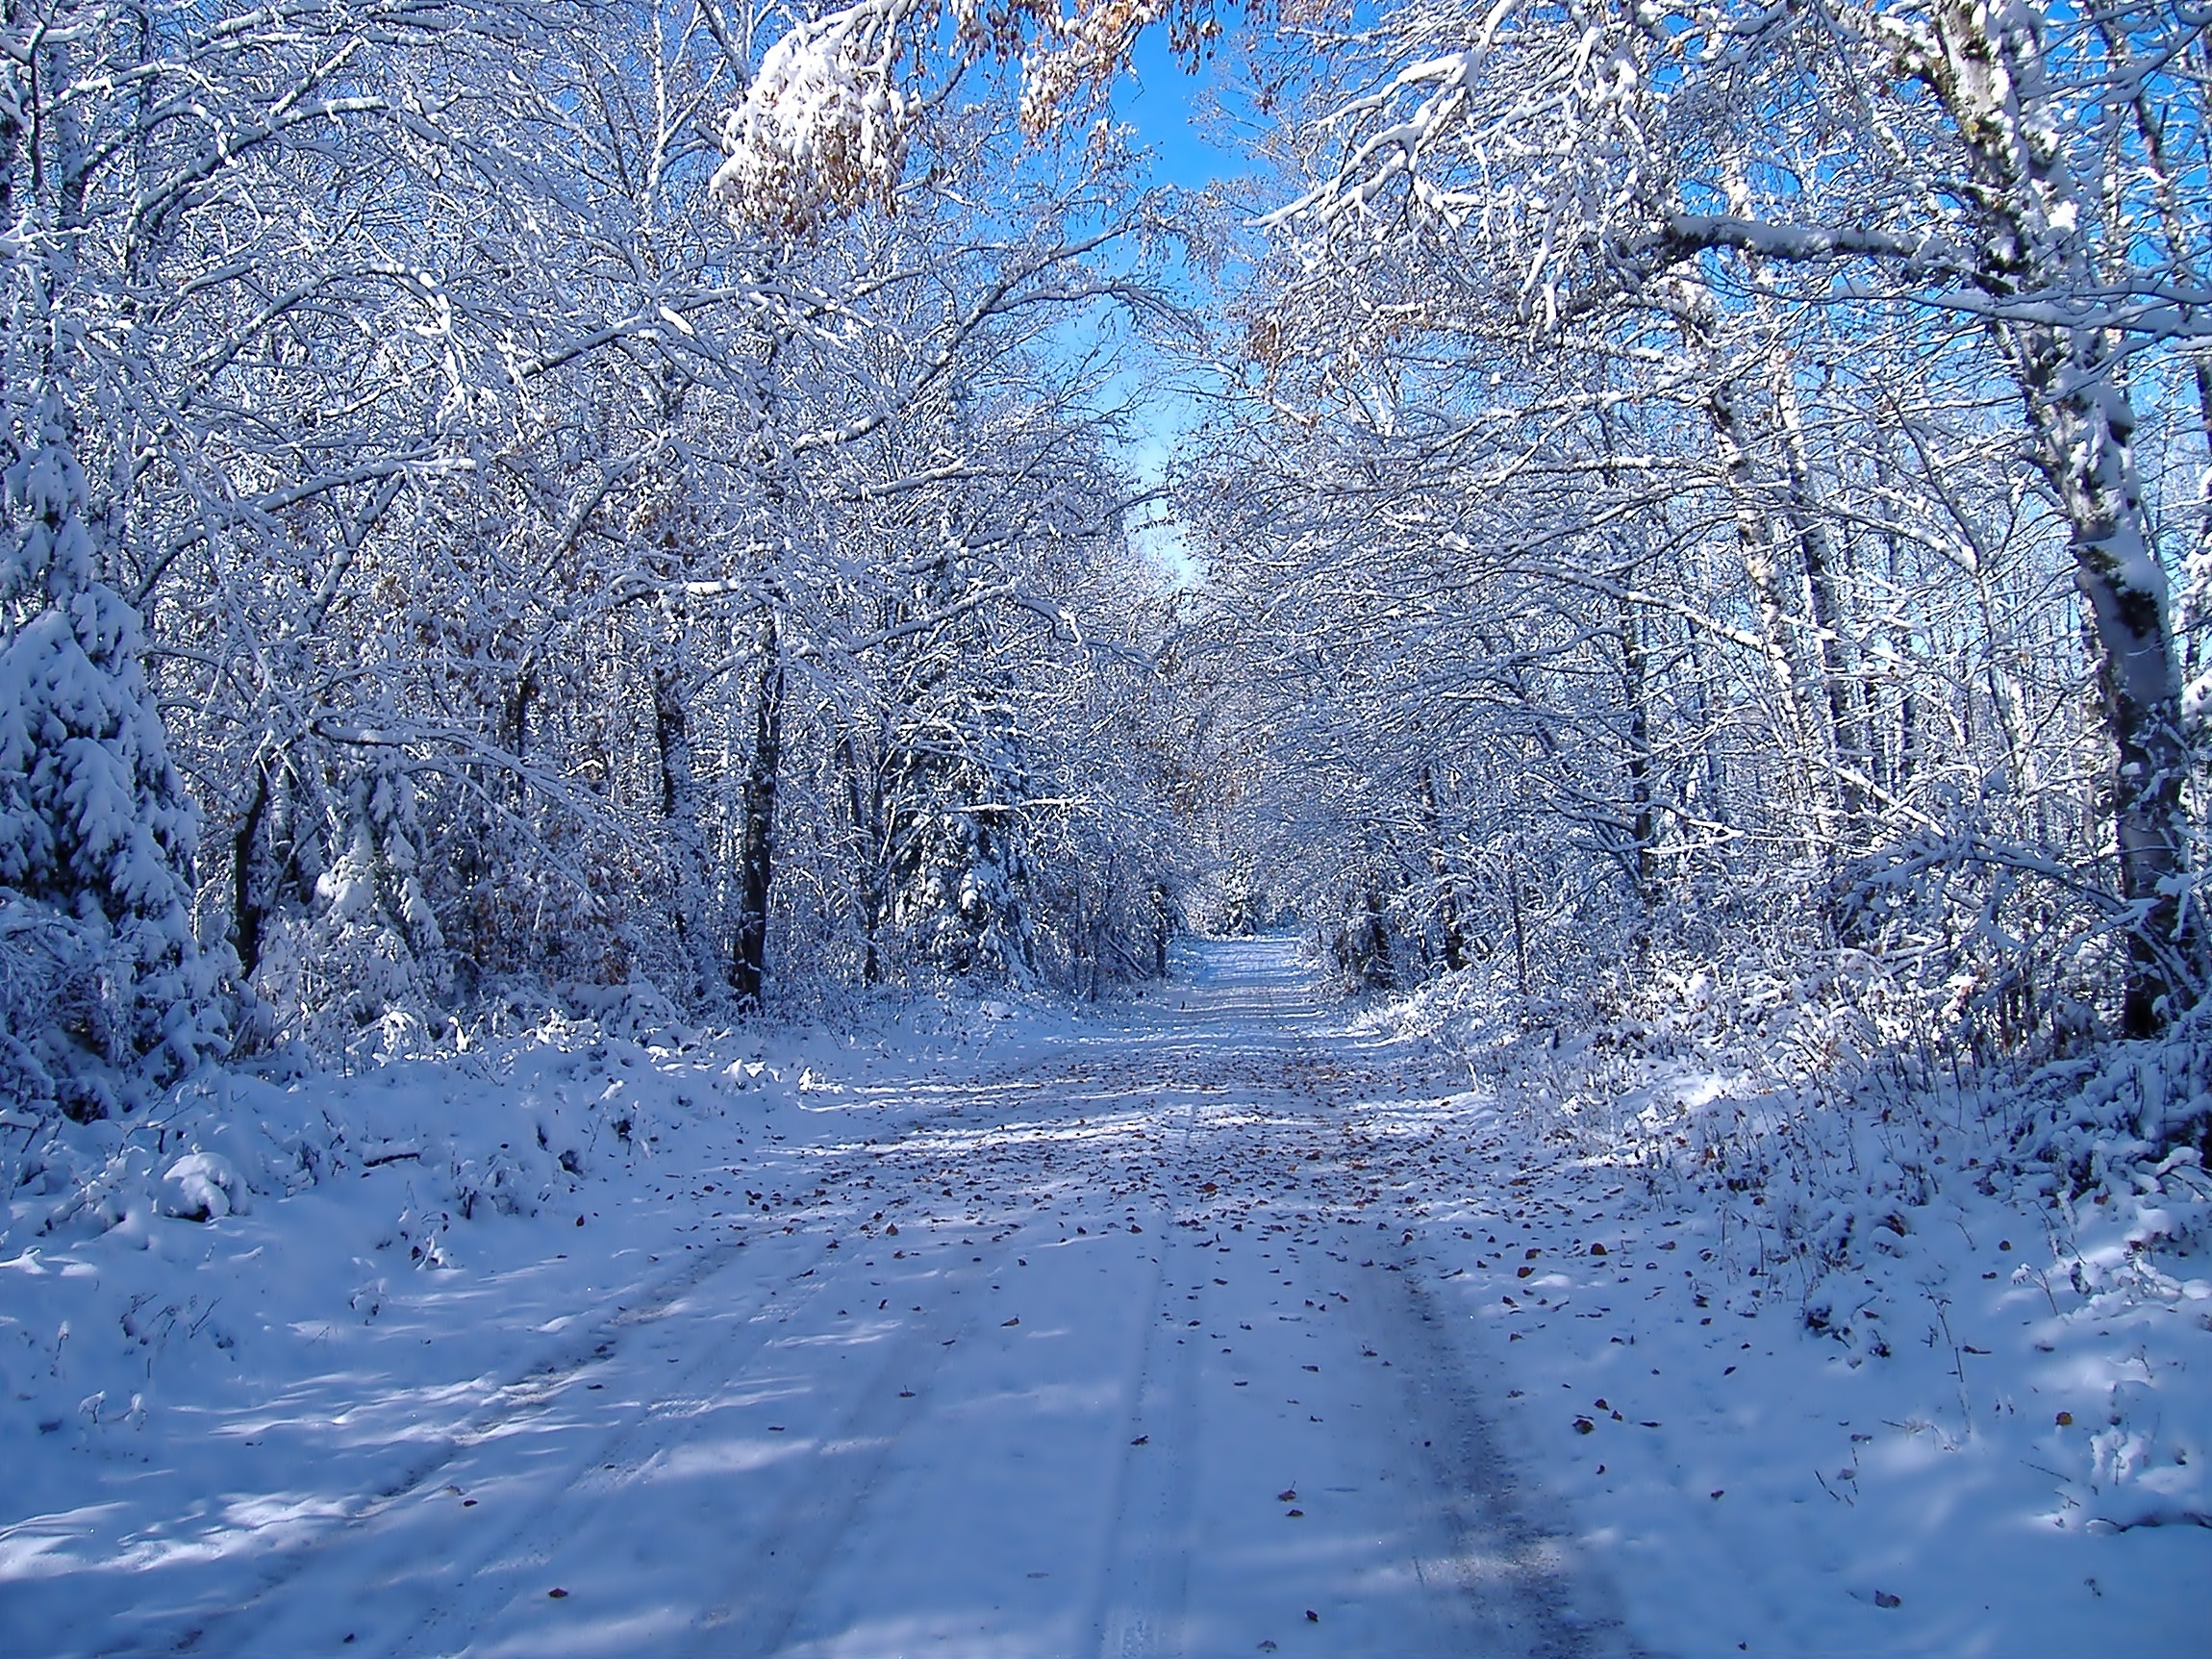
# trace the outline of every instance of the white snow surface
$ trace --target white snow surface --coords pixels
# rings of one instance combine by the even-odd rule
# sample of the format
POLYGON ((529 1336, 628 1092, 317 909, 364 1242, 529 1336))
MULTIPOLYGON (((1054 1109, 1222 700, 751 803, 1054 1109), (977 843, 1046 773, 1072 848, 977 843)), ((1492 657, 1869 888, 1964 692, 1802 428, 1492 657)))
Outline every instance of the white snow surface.
POLYGON ((1421 1044, 1350 1027, 1282 940, 1197 945, 1175 985, 1083 1019, 1000 1003, 868 1034, 635 1038, 572 1024, 448 1062, 395 1065, 354 1078, 203 1079, 147 1121, 93 1125, 29 1162, 0 1255, 0 1654, 1186 1655, 2203 1654, 2212 1283, 2177 1255, 2075 1292, 2057 1252, 2129 1254, 2125 1219, 2071 1224, 1940 1181, 1859 1264, 1865 1303, 1810 1331, 1801 1300, 1722 1237, 1722 1221, 1445 1077, 1421 1044))

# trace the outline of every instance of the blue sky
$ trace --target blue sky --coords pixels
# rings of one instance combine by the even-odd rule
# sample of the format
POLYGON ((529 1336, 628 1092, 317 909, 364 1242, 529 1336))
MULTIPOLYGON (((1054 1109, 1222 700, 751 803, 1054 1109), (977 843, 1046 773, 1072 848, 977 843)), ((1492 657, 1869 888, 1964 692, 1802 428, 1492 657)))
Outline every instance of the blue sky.
MULTIPOLYGON (((1205 64, 1194 75, 1170 53, 1164 29, 1145 30, 1136 48, 1134 69, 1118 80, 1111 102, 1115 116, 1137 130, 1141 145, 1151 152, 1152 182, 1195 192, 1219 179, 1232 178, 1244 170, 1244 158, 1201 132, 1199 108, 1215 69, 1205 64)), ((1141 434, 1127 446, 1126 461, 1142 480, 1154 483, 1163 477, 1175 443, 1202 418, 1199 404, 1169 389, 1153 395, 1138 424, 1141 434)), ((1203 581, 1202 567, 1187 549, 1179 525, 1164 516, 1155 516, 1133 537, 1139 546, 1178 586, 1203 581)))
POLYGON ((1136 48, 1134 73, 1123 75, 1116 86, 1113 106, 1118 117, 1138 129, 1145 146, 1153 151, 1153 175, 1157 182, 1197 191, 1218 177, 1232 176, 1243 168, 1239 156, 1205 138, 1194 125, 1195 107, 1212 68, 1203 65, 1197 75, 1190 74, 1169 50, 1164 29, 1144 30, 1136 48))

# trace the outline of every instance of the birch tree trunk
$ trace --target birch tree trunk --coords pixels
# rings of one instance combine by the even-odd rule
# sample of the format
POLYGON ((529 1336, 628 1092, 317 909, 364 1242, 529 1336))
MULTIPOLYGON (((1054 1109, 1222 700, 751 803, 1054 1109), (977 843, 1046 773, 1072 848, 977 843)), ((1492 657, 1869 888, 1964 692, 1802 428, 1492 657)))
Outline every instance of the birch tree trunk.
MULTIPOLYGON (((2185 867, 2182 803, 2189 758, 2181 731, 2179 668, 2166 581, 2156 559, 2133 450, 2137 417, 2123 372, 2124 339, 2085 318, 2072 326, 2001 314, 1994 325, 2023 399, 2039 467, 2065 515, 2103 717, 2115 751, 2108 804, 2122 896, 2131 910, 2122 1023, 2128 1035, 2152 1035, 2174 1011, 2167 999, 2180 988, 2180 885, 2185 867)), ((2045 67, 2041 19, 2029 7, 1995 12, 1980 0, 1948 0, 1935 11, 1932 45, 1918 74, 1945 103, 1973 162, 1982 211, 1980 287, 2001 303, 2027 294, 2055 310, 2049 296, 2092 295, 2100 278, 2085 236, 2092 209, 2069 166, 2045 67)))
POLYGON ((2069 525, 2075 584, 2084 605, 2100 705, 2115 753, 2108 806, 2116 850, 2121 895, 2132 909, 2122 1024, 2128 1035, 2150 1036, 2174 1011, 2162 1003, 2177 988, 2181 924, 2179 890, 2185 867, 2182 810, 2189 757, 2181 730, 2179 671, 2171 632, 2167 585, 2150 547, 2147 515, 2133 458, 2134 410, 2110 364, 2055 330, 2019 326, 2008 331, 2024 401, 2039 443, 2039 465, 2063 504, 2069 525))

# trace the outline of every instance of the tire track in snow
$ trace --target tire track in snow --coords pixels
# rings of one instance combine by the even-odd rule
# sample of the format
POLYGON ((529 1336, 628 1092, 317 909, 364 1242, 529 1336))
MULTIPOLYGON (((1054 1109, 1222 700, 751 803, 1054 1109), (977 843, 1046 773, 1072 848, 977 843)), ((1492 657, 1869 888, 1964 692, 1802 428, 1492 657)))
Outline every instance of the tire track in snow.
MULTIPOLYGON (((584 1486, 608 1468, 638 1462, 632 1451, 709 1376, 740 1370, 832 1282, 820 1270, 840 1261, 829 1234, 812 1230, 787 1240, 728 1238, 700 1249, 670 1270, 605 1296, 589 1325, 570 1330, 400 1475, 361 1497, 350 1512, 311 1540, 281 1554, 248 1598, 171 1623, 171 1633, 108 1650, 109 1659, 256 1651, 291 1655, 302 1650, 285 1633, 332 1621, 347 1605, 364 1603, 363 1588, 411 1583, 394 1599, 419 1596, 429 1561, 447 1599, 462 1595, 479 1571, 546 1524, 543 1512, 526 1508, 518 1521, 488 1527, 489 1515, 463 1524, 453 1503, 481 1457, 494 1459, 501 1444, 534 1432, 560 1432, 547 1421, 564 1404, 634 1373, 647 1395, 637 1411, 609 1425, 570 1430, 592 1438, 566 1458, 564 1488, 584 1486), (673 1375, 637 1370, 672 1342, 686 1352, 673 1375), (791 1255, 781 1271, 765 1277, 737 1276, 765 1253, 791 1255), (682 1325, 703 1318, 714 1320, 712 1340, 688 1341, 682 1325), (440 1548, 447 1535, 466 1542, 440 1548)), ((393 1633, 394 1611, 362 1605, 346 1636, 351 1652, 425 1652, 414 1639, 451 1622, 440 1602, 393 1633)), ((870 1164, 853 1147, 821 1180, 842 1187, 870 1164)))
MULTIPOLYGON (((1371 1221, 1348 1147, 1344 1161, 1326 1161, 1319 1191, 1277 1191, 1242 1212, 1258 1235, 1305 1248, 1297 1273, 1319 1295, 1333 1356, 1317 1354, 1333 1370, 1359 1365, 1358 1380, 1330 1412, 1363 1403, 1370 1437, 1332 1437, 1334 1446, 1382 1455, 1381 1479, 1400 1484, 1405 1510, 1429 1519, 1404 1530, 1405 1569, 1421 1591, 1446 1650, 1496 1659, 1627 1659, 1633 1652, 1606 1586, 1521 1477, 1479 1409, 1477 1390, 1411 1259, 1376 1260, 1371 1221)), ((1258 1118, 1219 1123, 1204 1139, 1212 1162, 1253 1169, 1282 1156, 1286 1130, 1301 1144, 1322 1144, 1356 1129, 1344 1108, 1383 1082, 1328 1043, 1314 1045, 1290 1029, 1272 993, 1262 986, 1246 1022, 1277 1032, 1283 1041, 1264 1062, 1255 1044, 1235 1055, 1235 1084, 1258 1118)), ((1409 1629, 1387 1638, 1401 1652, 1420 1645, 1409 1629)), ((1195 1211, 1213 1223, 1219 1212, 1202 1203, 1195 1211)), ((1209 1077, 1228 1077, 1233 1068, 1216 1065, 1209 1077)))
POLYGON ((1467 1374, 1444 1323, 1445 1316, 1406 1258, 1393 1275, 1397 1291, 1361 1299, 1374 1337, 1410 1362, 1394 1368, 1408 1420, 1425 1454, 1416 1459, 1434 1483, 1439 1511, 1450 1527, 1451 1553, 1442 1560, 1418 1564, 1455 1592, 1477 1623, 1477 1651, 1546 1659, 1589 1659, 1635 1653, 1600 1575, 1580 1555, 1563 1524, 1550 1523, 1543 1500, 1525 1487, 1475 1403, 1477 1389, 1467 1374))
MULTIPOLYGON (((608 1385, 587 1380, 595 1375, 616 1376, 654 1356, 625 1353, 616 1345, 624 1333, 656 1333, 687 1316, 715 1319, 716 1337, 692 1349, 672 1379, 655 1378, 660 1397, 610 1426, 576 1426, 585 1443, 561 1461, 560 1491, 576 1490, 608 1465, 636 1461, 641 1449, 664 1445, 680 1429, 669 1420, 673 1408, 702 1377, 741 1367, 822 1293, 818 1269, 829 1258, 825 1239, 803 1266, 777 1279, 741 1285, 726 1307, 692 1307, 690 1296, 708 1290, 740 1253, 734 1242, 721 1247, 723 1260, 664 1281, 656 1295, 591 1327, 591 1351, 571 1366, 504 1392, 495 1408, 471 1420, 426 1470, 377 1499, 321 1538, 246 1603, 213 1617, 160 1652, 297 1655, 301 1622, 326 1625, 334 1612, 437 1561, 449 1596, 465 1595, 490 1562, 546 1524, 544 1508, 509 1499, 502 1505, 521 1511, 496 1526, 464 1525, 448 1495, 470 1475, 471 1458, 538 1426, 565 1401, 608 1385), (440 1534, 476 1534, 458 1547, 433 1552, 440 1534)), ((347 1639, 355 1653, 427 1653, 417 1639, 451 1622, 441 1602, 394 1629, 378 1630, 393 1614, 364 1605, 347 1639)))
MULTIPOLYGON (((1291 1237, 1308 1237, 1340 1270, 1321 1273, 1353 1294, 1339 1299, 1356 1334, 1350 1345, 1366 1360, 1396 1359, 1370 1373, 1385 1383, 1370 1400, 1397 1406, 1406 1468, 1424 1483, 1423 1503, 1443 1523, 1445 1549, 1418 1553, 1410 1565, 1420 1581, 1455 1603, 1466 1650, 1502 1659, 1639 1659, 1602 1576, 1581 1555, 1541 1494, 1528 1488, 1478 1406, 1479 1391, 1446 1327, 1442 1307, 1419 1276, 1417 1260, 1400 1247, 1361 1258, 1371 1269, 1362 1279, 1349 1271, 1365 1205, 1322 1194, 1291 1237), (1329 1248, 1330 1234, 1345 1251, 1329 1248)), ((1337 1117, 1311 1085, 1348 1082, 1362 1094, 1377 1082, 1324 1049, 1300 1046, 1269 1093, 1294 1116, 1309 1120, 1300 1138, 1319 1142, 1358 1129, 1355 1119, 1337 1117)), ((1295 1211, 1277 1196, 1265 1206, 1287 1217, 1295 1211)))
MULTIPOLYGON (((358 1550, 376 1550, 379 1542, 448 1483, 471 1454, 546 1410, 585 1378, 620 1360, 622 1340, 680 1315, 685 1300, 746 1260, 742 1241, 725 1239, 642 1288, 633 1287, 604 1300, 600 1316, 579 1330, 572 1330, 432 1445, 425 1455, 356 1501, 353 1507, 314 1538, 276 1556, 247 1600, 196 1615, 181 1630, 108 1650, 109 1659, 148 1659, 154 1655, 243 1652, 236 1644, 246 1640, 280 1608, 296 1584, 333 1571, 350 1585, 360 1574, 358 1550)), ((745 1284, 733 1301, 739 1307, 766 1305, 780 1290, 797 1283, 825 1258, 819 1245, 804 1265, 781 1279, 745 1284)))
POLYGON ((925 1411, 930 1384, 952 1345, 971 1334, 982 1301, 968 1295, 1011 1257, 1012 1245, 1003 1244, 955 1269, 942 1288, 945 1298, 968 1298, 956 1322, 935 1315, 899 1320, 896 1340, 811 1462, 807 1474, 776 1508, 751 1547, 726 1569, 733 1591, 708 1608, 679 1651, 692 1659, 765 1659, 780 1649, 858 1512, 875 1490, 878 1474, 900 1438, 925 1411))
MULTIPOLYGON (((1118 1469, 1106 1556, 1098 1592, 1098 1611, 1090 1621, 1099 1659, 1173 1659, 1182 1652, 1182 1617, 1188 1583, 1189 1522, 1196 1418, 1196 1349, 1173 1329, 1166 1304, 1168 1288, 1178 1279, 1170 1265, 1181 1244, 1169 1191, 1159 1192, 1148 1222, 1157 1238, 1150 1277, 1141 1304, 1144 1336, 1129 1391, 1128 1435, 1118 1469)), ((1188 1150, 1196 1103, 1182 1106, 1169 1153, 1188 1150)), ((1160 1161, 1163 1189, 1174 1180, 1180 1160, 1169 1154, 1160 1161)))
POLYGON ((750 1311, 732 1308, 716 1337, 679 1360, 673 1383, 569 1467, 557 1492, 524 1509, 499 1535, 479 1544, 455 1564, 459 1585, 454 1595, 420 1617, 387 1651, 406 1657, 461 1651, 505 1604, 526 1596, 602 1508, 614 1502, 696 1432, 703 1413, 699 1395, 718 1394, 744 1380, 757 1358, 787 1338, 780 1332, 821 1298, 830 1281, 817 1275, 822 1258, 814 1266, 750 1311))

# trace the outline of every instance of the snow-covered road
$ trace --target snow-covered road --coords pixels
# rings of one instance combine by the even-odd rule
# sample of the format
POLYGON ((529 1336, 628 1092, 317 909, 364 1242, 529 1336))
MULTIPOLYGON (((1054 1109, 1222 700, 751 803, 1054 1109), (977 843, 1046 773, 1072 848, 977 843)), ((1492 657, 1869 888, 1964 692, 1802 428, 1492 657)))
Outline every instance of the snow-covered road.
POLYGON ((1686 1137, 1721 1079, 1662 1071, 1628 1096, 1493 1094, 1441 1049, 1318 995, 1289 943, 1194 944, 1174 983, 1111 1011, 921 999, 871 1028, 694 1033, 553 1020, 487 1047, 340 1076, 207 1078, 150 1120, 88 1125, 76 1174, 20 1185, 0 1269, 0 1659, 251 1655, 1052 1656, 1789 1655, 1791 1659, 2200 1659, 2206 1551, 2199 1490, 2212 1282, 2138 1264, 2117 1243, 2144 1211, 2090 1194, 2062 1213, 1976 1179, 1987 1125, 1951 1126, 1919 1155, 1959 1177, 1909 1198, 1865 1189, 1878 1221, 1817 1286, 1757 1219, 1769 1194, 1640 1159, 1604 1126, 1634 1113, 1686 1137), (195 1221, 154 1201, 165 1161, 203 1144, 252 1183, 252 1206, 195 1221))
POLYGON ((1092 1027, 983 1082, 890 1082, 829 1093, 812 1144, 790 1151, 814 1181, 804 1221, 704 1248, 676 1279, 619 1295, 582 1360, 499 1395, 426 1468, 311 1546, 265 1565, 272 1582, 151 1650, 293 1659, 303 1654, 968 1656, 1003 1655, 1595 1655, 1622 1649, 1605 1593, 1515 1484, 1395 1221, 1371 1219, 1360 1149, 1321 1097, 1359 1055, 1317 1006, 1290 945, 1259 940, 1207 945, 1189 981, 1123 1024, 1092 1027))

